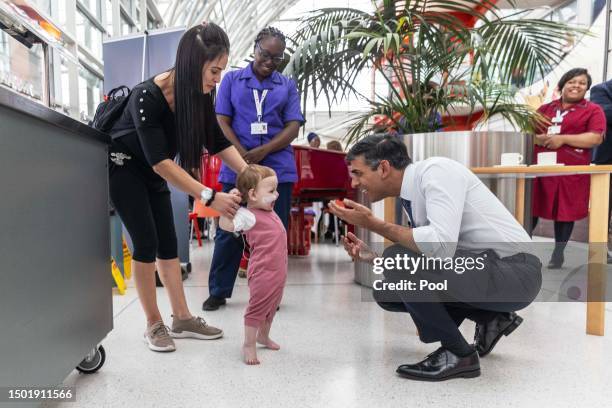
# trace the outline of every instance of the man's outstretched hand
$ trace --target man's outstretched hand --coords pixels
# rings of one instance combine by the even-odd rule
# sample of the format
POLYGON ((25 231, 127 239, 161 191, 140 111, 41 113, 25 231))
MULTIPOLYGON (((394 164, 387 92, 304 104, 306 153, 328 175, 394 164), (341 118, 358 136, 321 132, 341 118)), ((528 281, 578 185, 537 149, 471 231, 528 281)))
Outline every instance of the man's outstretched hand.
POLYGON ((372 211, 368 208, 349 199, 344 199, 343 202, 344 206, 342 206, 333 201, 330 202, 328 206, 330 212, 346 222, 353 225, 367 228, 373 217, 372 211))
POLYGON ((370 247, 361 240, 356 237, 353 233, 349 232, 346 236, 342 237, 344 248, 353 261, 358 260, 370 263, 373 263, 374 258, 378 255, 370 249, 370 247))

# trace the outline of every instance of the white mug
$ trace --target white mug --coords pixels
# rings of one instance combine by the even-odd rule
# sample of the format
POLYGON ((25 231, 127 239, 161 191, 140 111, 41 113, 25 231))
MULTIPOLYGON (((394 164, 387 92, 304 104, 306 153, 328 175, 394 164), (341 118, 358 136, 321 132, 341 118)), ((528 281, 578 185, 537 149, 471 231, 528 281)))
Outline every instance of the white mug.
POLYGON ((504 166, 515 166, 521 164, 522 164, 523 158, 522 154, 516 153, 503 153, 501 156, 501 165, 504 166))
POLYGON ((552 165, 557 164, 557 152, 541 152, 537 154, 537 164, 540 165, 552 165))

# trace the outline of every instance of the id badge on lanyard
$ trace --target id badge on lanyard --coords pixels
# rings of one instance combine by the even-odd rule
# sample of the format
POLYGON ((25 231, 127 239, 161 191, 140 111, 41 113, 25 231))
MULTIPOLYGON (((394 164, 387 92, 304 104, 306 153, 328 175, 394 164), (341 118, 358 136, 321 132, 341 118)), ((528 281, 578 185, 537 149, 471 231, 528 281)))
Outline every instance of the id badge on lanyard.
POLYGON ((549 134, 555 135, 557 134, 561 134, 561 124, 563 121, 564 116, 569 112, 567 111, 563 112, 562 114, 560 110, 557 110, 556 115, 551 121, 553 122, 553 125, 548 127, 547 132, 549 134))
POLYGON ((251 135, 263 135, 268 133, 268 124, 262 121, 263 115, 263 103, 268 92, 268 88, 264 90, 260 99, 257 89, 253 89, 253 93, 257 115, 257 122, 251 123, 251 135))

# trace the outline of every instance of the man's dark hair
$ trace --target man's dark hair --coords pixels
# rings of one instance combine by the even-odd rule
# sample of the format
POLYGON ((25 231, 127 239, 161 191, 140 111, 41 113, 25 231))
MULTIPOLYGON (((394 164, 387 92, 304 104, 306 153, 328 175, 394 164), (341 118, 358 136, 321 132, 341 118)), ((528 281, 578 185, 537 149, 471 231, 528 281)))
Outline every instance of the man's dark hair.
POLYGON ((376 170, 382 160, 387 160, 396 170, 404 170, 412 161, 408 154, 406 146, 397 136, 389 135, 369 135, 353 145, 347 154, 346 160, 349 162, 363 155, 365 163, 373 170, 376 170))
POLYGON ((587 78, 587 90, 591 88, 592 83, 592 79, 586 68, 575 68, 566 72, 560 79, 557 86, 559 91, 561 91, 566 83, 572 79, 578 76, 585 75, 587 78))

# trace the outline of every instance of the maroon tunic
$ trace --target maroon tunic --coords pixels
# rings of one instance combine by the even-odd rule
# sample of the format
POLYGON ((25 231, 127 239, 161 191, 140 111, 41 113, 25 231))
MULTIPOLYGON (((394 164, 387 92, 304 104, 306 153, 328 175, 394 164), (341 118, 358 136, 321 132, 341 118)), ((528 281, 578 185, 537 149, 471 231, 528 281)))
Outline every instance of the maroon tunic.
MULTIPOLYGON (((534 180, 533 189, 532 216, 559 221, 574 221, 588 216, 588 209, 590 185, 590 175, 570 175, 566 176, 539 177, 534 180)), ((556 116, 558 110, 562 113, 567 111, 561 123, 560 133, 566 135, 579 134, 588 132, 601 133, 606 132, 606 120, 604 112, 600 106, 584 99, 568 109, 563 110, 560 98, 550 103, 542 105, 537 111, 551 119, 556 116)), ((589 165, 591 161, 591 149, 577 148, 565 145, 555 150, 536 145, 534 151, 534 163, 537 163, 537 154, 541 152, 557 151, 557 162, 567 165, 589 165)), ((546 127, 538 129, 537 134, 546 133, 546 127)))

